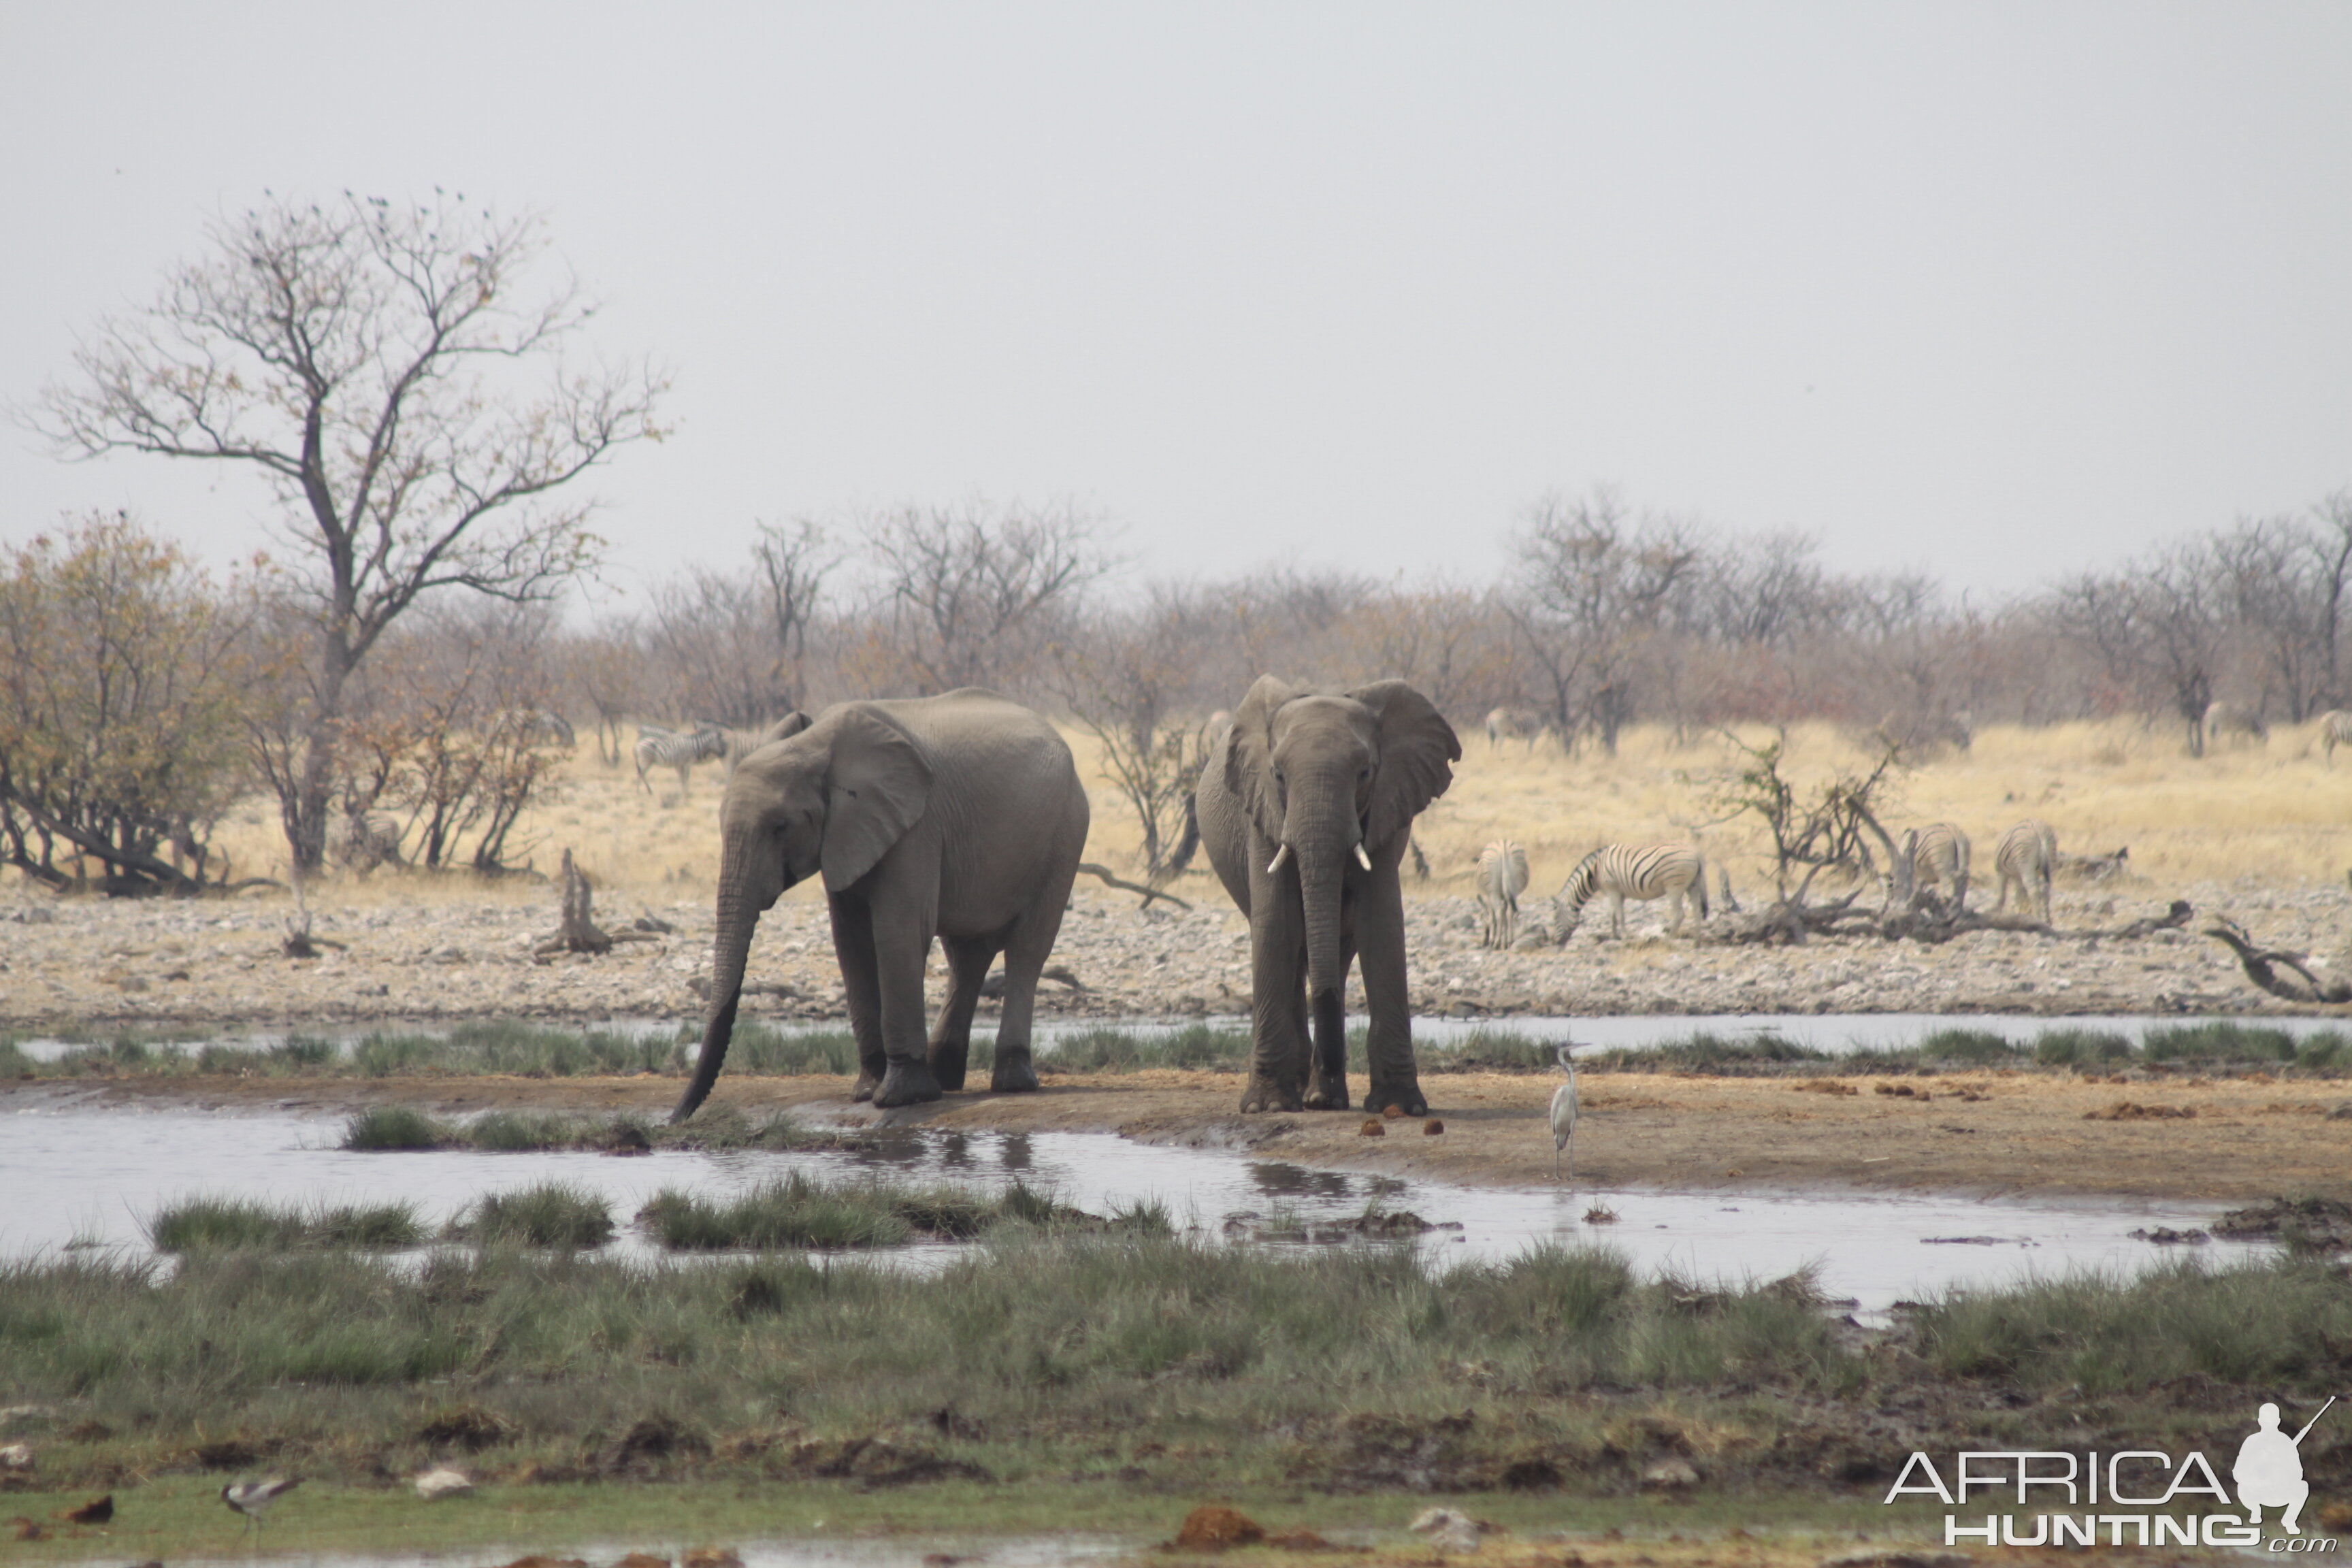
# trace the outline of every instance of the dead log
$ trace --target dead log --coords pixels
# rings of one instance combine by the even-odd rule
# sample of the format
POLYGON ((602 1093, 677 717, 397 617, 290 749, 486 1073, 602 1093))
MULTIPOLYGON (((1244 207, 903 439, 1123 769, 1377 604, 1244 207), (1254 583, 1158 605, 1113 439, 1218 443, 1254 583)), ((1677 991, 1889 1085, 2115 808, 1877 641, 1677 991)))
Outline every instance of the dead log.
POLYGON ((2248 978, 2259 988, 2287 1000, 2301 1003, 2341 1004, 2352 1001, 2352 985, 2343 982, 2323 982, 2307 965, 2308 954, 2260 947, 2242 927, 2225 917, 2216 917, 2217 923, 2203 932, 2232 949, 2248 978), (2282 965, 2301 977, 2301 984, 2277 973, 2282 965))
POLYGON ((1840 926, 1849 921, 1860 921, 1863 931, 1875 930, 1875 921, 1866 915, 1858 915, 1851 909, 1861 892, 1859 889, 1833 903, 1814 905, 1805 902, 1801 888, 1797 895, 1779 900, 1759 913, 1719 926, 1713 939, 1735 944, 1784 942, 1790 945, 1802 945, 1811 934, 1838 934, 1840 926))
POLYGON ((1094 876, 1115 889, 1138 892, 1143 896, 1142 908, 1149 908, 1154 899, 1163 900, 1188 912, 1192 909, 1191 904, 1178 897, 1155 888, 1125 880, 1104 867, 1092 863, 1079 863, 1078 871, 1094 876))
POLYGON ((594 954, 607 953, 617 942, 657 942, 657 936, 641 931, 605 932, 594 923, 592 915, 592 890, 588 879, 576 868, 571 849, 563 850, 559 878, 561 907, 559 930, 533 946, 533 954, 542 956, 562 952, 594 954))

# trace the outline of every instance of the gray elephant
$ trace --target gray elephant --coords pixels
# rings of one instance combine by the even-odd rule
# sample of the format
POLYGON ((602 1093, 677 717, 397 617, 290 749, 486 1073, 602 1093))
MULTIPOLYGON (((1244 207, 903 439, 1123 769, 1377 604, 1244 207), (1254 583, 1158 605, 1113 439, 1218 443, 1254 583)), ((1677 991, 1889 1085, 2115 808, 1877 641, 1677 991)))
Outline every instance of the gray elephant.
POLYGON ((1297 688, 1268 675, 1256 680, 1211 757, 1195 794, 1201 834, 1220 879, 1252 924, 1254 1055, 1241 1110, 1348 1109, 1343 994, 1349 964, 1360 952, 1370 1031, 1368 1109, 1398 1105, 1414 1116, 1426 1112, 1410 1036, 1404 923, 1399 872, 1415 816, 1447 788, 1462 749, 1454 731, 1427 699, 1402 681, 1387 680, 1347 690, 1297 688))
POLYGON ((970 688, 923 700, 854 701, 780 721, 740 763, 724 795, 710 1005, 696 1073, 670 1120, 684 1121, 708 1096, 728 1049, 756 921, 788 887, 822 873, 861 1068, 854 1096, 884 1108, 929 1100, 963 1087, 973 1010, 991 964, 1002 952, 1007 971, 991 1089, 1001 1093, 1037 1089, 1030 1049, 1035 988, 1059 929, 1089 826, 1089 806, 1066 743, 1042 717, 992 692, 970 688), (923 982, 933 936, 942 939, 950 968, 950 992, 924 1048, 923 982))

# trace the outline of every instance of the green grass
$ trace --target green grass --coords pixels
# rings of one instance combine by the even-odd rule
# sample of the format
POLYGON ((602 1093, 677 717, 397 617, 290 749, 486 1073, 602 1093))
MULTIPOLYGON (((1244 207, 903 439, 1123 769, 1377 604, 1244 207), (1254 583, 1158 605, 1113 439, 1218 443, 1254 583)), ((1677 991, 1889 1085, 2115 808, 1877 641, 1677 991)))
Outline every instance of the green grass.
MULTIPOLYGON (((636 1219, 662 1245, 673 1250, 877 1247, 899 1245, 919 1237, 971 1240, 1000 1224, 1057 1225, 1093 1223, 1090 1217, 1017 1184, 994 1197, 949 1186, 919 1187, 887 1182, 828 1183, 796 1171, 722 1199, 666 1188, 647 1202, 636 1219)), ((1170 1229, 1165 1213, 1146 1206, 1137 1209, 1129 1224, 1170 1229)))
POLYGON ((541 1152, 554 1150, 611 1151, 657 1147, 706 1150, 822 1148, 840 1141, 805 1129, 786 1111, 756 1121, 726 1105, 705 1113, 685 1127, 673 1127, 626 1113, 602 1116, 519 1110, 492 1110, 466 1121, 440 1119, 412 1106, 383 1105, 365 1108, 347 1118, 341 1148, 351 1152, 393 1152, 463 1148, 489 1152, 541 1152))
POLYGON ((413 1205, 405 1202, 352 1205, 275 1205, 257 1200, 198 1197, 166 1205, 144 1225, 152 1244, 163 1252, 188 1252, 202 1249, 261 1248, 281 1250, 300 1247, 404 1248, 422 1245, 428 1236, 413 1205))
POLYGON ((602 1198, 560 1181, 545 1181, 508 1193, 485 1195, 446 1228, 449 1237, 488 1245, 509 1244, 557 1248, 595 1248, 609 1241, 616 1231, 609 1206, 602 1198))

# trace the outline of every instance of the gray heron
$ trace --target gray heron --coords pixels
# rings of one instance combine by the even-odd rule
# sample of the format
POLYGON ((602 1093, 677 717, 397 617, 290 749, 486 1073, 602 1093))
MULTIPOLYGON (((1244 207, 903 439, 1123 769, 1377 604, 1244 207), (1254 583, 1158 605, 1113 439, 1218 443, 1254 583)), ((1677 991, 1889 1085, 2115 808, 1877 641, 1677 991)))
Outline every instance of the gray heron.
POLYGON ((1559 1159, 1561 1150, 1568 1150, 1570 1180, 1573 1178, 1573 1134, 1580 1112, 1576 1073, 1570 1056, 1576 1043, 1569 1042, 1555 1047, 1558 1063, 1567 1075, 1567 1081, 1557 1089, 1550 1101, 1549 1121, 1555 1143, 1555 1181, 1560 1178, 1559 1159))

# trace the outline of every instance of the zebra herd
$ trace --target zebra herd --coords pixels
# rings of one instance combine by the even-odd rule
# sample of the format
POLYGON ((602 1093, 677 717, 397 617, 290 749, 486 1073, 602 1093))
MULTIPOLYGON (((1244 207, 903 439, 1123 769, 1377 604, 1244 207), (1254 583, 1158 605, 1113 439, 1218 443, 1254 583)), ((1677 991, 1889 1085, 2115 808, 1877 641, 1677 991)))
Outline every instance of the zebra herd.
MULTIPOLYGON (((1563 945, 1577 928, 1584 907, 1597 898, 1609 900, 1612 934, 1624 935, 1624 902, 1669 900, 1669 935, 1681 934, 1688 905, 1695 905, 1701 923, 1711 918, 1703 852, 1685 844, 1609 845, 1586 854, 1551 900, 1545 937, 1563 945)), ((1906 904, 1928 889, 1947 898, 1955 910, 1965 908, 1971 858, 1970 839, 1956 824, 1936 823, 1906 832, 1886 881, 1890 903, 1906 904)), ((2047 925, 2052 920, 2052 891, 2059 858, 2055 831, 2045 822, 2027 818, 2005 831, 1995 845, 1996 915, 2006 912, 2013 891, 2021 907, 2047 925)), ((1503 838, 1486 845, 1477 857, 1475 888, 1480 912, 1481 946, 1504 951, 1520 943, 1520 896, 1529 884, 1528 852, 1516 841, 1503 838)))

